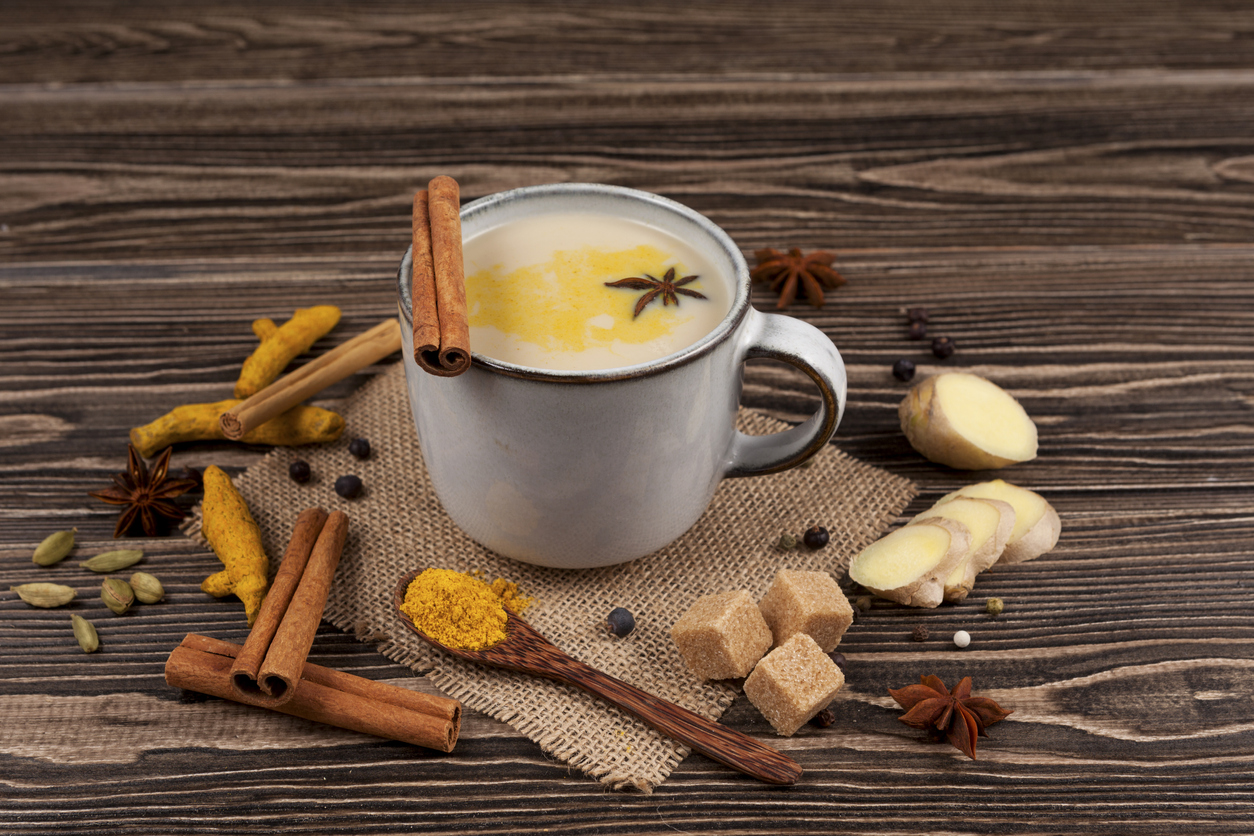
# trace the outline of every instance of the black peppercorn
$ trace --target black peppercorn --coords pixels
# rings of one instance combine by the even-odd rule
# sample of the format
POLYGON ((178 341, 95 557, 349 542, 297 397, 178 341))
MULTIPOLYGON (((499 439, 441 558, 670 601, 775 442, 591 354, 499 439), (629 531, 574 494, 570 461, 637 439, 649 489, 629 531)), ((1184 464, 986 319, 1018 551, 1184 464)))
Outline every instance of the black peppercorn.
POLYGON ((360 495, 363 489, 363 484, 361 479, 355 475, 349 475, 340 476, 336 481, 334 488, 336 493, 342 497, 349 499, 355 498, 360 495))
POLYGON ((895 378, 906 383, 914 377, 916 370, 915 363, 908 359, 900 359, 893 364, 892 373, 895 378))
POLYGON ((926 322, 917 321, 910 323, 908 335, 911 340, 921 340, 925 338, 927 333, 927 327, 926 322))
POLYGON ((918 625, 913 630, 911 637, 913 641, 920 642, 928 641, 929 636, 929 632, 927 627, 923 625, 918 625))
POLYGON ((361 438, 355 438, 349 445, 349 452, 358 459, 365 459, 369 458, 371 451, 371 446, 368 440, 361 438))
POLYGON ((830 535, 826 528, 816 525, 807 530, 803 537, 803 541, 806 546, 811 549, 820 549, 827 545, 830 539, 830 535))
POLYGON ((938 337, 932 341, 932 354, 939 359, 946 359, 954 354, 955 350, 955 345, 952 339, 948 337, 938 337))
POLYGON ((929 316, 928 309, 921 307, 914 307, 907 310, 907 318, 911 323, 920 322, 927 323, 929 316))
POLYGON ((826 728, 832 725, 836 719, 834 713, 830 708, 825 708, 819 712, 809 720, 809 724, 821 728, 826 728))
POLYGON ((606 631, 612 635, 622 637, 631 633, 635 625, 634 616, 627 609, 620 607, 615 607, 608 615, 604 624, 606 631))
POLYGON ((846 656, 839 652, 834 651, 828 654, 832 660, 842 672, 845 670, 847 662, 846 656))
POLYGON ((309 481, 312 475, 310 466, 305 460, 296 460, 291 463, 289 467, 289 475, 292 480, 299 483, 305 483, 309 481))

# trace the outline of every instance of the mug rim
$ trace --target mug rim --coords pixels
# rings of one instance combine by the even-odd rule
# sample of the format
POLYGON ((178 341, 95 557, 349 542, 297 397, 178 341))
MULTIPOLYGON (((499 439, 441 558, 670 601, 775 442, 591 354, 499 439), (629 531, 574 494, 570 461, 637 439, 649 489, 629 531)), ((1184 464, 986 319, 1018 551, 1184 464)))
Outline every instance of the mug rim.
MULTIPOLYGON (((700 228, 728 257, 732 265, 733 299, 729 311, 712 330, 693 343, 671 354, 641 363, 608 369, 578 370, 547 369, 513 363, 486 356, 471 349, 471 366, 490 372, 519 378, 572 383, 591 383, 622 380, 651 376, 689 363, 709 353, 731 336, 749 311, 751 286, 747 263, 743 255, 727 233, 707 217, 685 205, 660 195, 626 187, 592 183, 560 183, 521 187, 488 195, 466 204, 459 210, 462 223, 515 202, 535 197, 574 196, 605 196, 642 202, 683 218, 700 228)), ((412 245, 404 255, 397 272, 398 308, 403 325, 412 331, 412 300, 410 291, 412 266, 412 245)), ((414 362, 412 356, 406 356, 405 362, 414 362)))

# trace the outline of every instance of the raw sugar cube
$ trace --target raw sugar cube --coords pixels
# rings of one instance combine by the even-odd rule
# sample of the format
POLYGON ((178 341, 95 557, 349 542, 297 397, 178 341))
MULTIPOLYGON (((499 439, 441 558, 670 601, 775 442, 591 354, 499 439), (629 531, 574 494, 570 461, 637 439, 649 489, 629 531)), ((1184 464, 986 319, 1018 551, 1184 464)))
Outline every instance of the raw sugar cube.
POLYGON ((747 591, 740 590, 707 595, 699 598, 672 628, 671 635, 689 668, 702 679, 726 679, 746 676, 771 645, 772 634, 760 611, 747 591))
POLYGON ((804 633, 797 633, 785 643, 773 650, 759 662, 744 684, 744 691, 749 700, 765 717, 780 736, 789 736, 830 703, 845 682, 840 669, 812 638, 804 633))
POLYGON ((824 652, 831 652, 839 643, 843 635, 853 621, 853 610, 836 582, 828 573, 785 569, 780 569, 759 605, 761 611, 772 631, 775 646, 782 645, 798 633, 804 633, 813 638, 824 652))

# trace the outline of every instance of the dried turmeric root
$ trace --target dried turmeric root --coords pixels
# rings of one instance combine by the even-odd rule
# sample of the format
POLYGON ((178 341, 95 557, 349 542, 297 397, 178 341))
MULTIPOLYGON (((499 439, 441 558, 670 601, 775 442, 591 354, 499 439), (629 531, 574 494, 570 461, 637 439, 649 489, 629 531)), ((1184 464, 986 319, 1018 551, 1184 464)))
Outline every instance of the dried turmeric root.
MULTIPOLYGON (((177 442, 208 440, 226 440, 218 421, 219 417, 241 401, 234 398, 213 403, 183 405, 146 425, 130 430, 130 442, 146 457, 151 457, 157 452, 177 442)), ((339 437, 345 426, 344 419, 337 413, 317 407, 298 405, 247 433, 240 441, 246 443, 280 446, 293 446, 334 441, 339 437)))
POLYGON ((290 362, 308 349, 338 323, 341 313, 337 306, 323 305, 304 309, 297 309, 287 322, 276 328, 272 320, 263 319, 253 322, 253 331, 261 342, 243 365, 233 393, 237 399, 246 399, 275 381, 290 362))
POLYGON ((217 598, 234 593, 243 602, 249 627, 253 624, 268 589, 268 559, 262 546, 260 531, 245 502, 225 472, 212 464, 204 470, 204 494, 201 532, 226 568, 203 580, 201 590, 217 598))

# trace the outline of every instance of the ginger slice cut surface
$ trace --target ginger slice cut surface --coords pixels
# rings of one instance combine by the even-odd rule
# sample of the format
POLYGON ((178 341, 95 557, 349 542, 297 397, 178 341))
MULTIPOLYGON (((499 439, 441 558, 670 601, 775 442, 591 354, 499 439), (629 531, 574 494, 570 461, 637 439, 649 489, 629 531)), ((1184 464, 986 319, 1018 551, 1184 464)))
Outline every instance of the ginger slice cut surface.
POLYGON ((1037 445, 1036 427, 1019 403, 998 386, 979 376, 961 373, 950 373, 939 377, 936 384, 936 394, 953 429, 965 438, 991 454, 1015 461, 1026 461, 1035 457, 1037 445))
POLYGON ((999 563, 1015 563, 1029 560, 1052 549, 1060 536, 1061 524, 1057 514, 1052 505, 1036 492, 1017 486, 999 479, 966 486, 941 498, 937 503, 938 507, 961 498, 973 498, 1004 501, 1012 505, 1016 519, 999 563))
POLYGON ((1048 504, 1041 495, 998 479, 966 486, 943 497, 938 501, 937 506, 961 497, 1003 500, 1011 504, 1015 511, 1015 522, 1008 542, 1016 542, 1045 514, 1048 504))
POLYGON ((911 524, 930 518, 939 517, 956 521, 966 526, 971 533, 971 545, 966 555, 945 580, 945 601, 963 601, 974 585, 976 575, 996 563, 1007 543, 1014 524, 1015 512, 1010 504, 998 500, 962 497, 958 497, 946 502, 942 502, 919 515, 911 524))
POLYGON ((970 548, 971 534, 960 522, 942 518, 930 518, 924 521, 901 528, 873 543, 853 558, 849 571, 850 578, 878 596, 911 606, 936 607, 943 601, 943 583, 970 548))
POLYGON ((913 388, 900 403, 898 409, 902 430, 912 446, 928 460, 959 469, 973 470, 998 468, 1035 458, 1037 450, 1037 433, 1035 425, 1018 401, 991 381, 974 374, 955 372, 948 372, 927 379, 913 388))
POLYGON ((861 553, 857 562, 859 575, 855 580, 882 589, 892 589, 910 583, 938 566, 950 546, 951 536, 949 531, 938 526, 920 523, 898 530, 874 543, 861 553))

